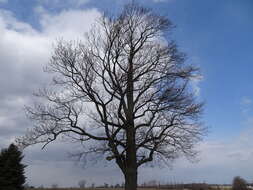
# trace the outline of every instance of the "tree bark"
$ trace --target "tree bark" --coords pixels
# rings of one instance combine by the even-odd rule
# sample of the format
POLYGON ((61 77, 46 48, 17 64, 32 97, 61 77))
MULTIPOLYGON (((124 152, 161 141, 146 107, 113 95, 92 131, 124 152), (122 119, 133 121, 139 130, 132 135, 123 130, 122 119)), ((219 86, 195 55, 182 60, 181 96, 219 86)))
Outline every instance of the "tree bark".
POLYGON ((126 159, 125 178, 125 190, 137 190, 137 166, 136 151, 135 136, 135 132, 133 127, 131 127, 127 132, 127 144, 126 155, 126 159))
POLYGON ((137 167, 138 169, 137 162, 136 143, 135 134, 134 124, 133 119, 131 125, 128 126, 127 134, 127 138, 126 157, 126 161, 125 174, 124 172, 125 178, 125 190, 137 190, 137 167))
POLYGON ((130 167, 130 166, 126 169, 125 176, 125 190, 137 190, 137 167, 130 167))
POLYGON ((137 167, 138 169, 137 163, 136 142, 135 135, 134 122, 130 120, 130 126, 129 124, 126 136, 127 134, 127 143, 126 152, 125 173, 124 171, 125 179, 125 190, 137 190, 137 167))
POLYGON ((127 144, 126 149, 126 165, 124 174, 125 176, 125 190, 137 190, 137 165, 136 144, 135 133, 134 120, 134 116, 133 112, 134 108, 133 93, 134 89, 133 76, 133 56, 131 52, 128 62, 129 60, 129 69, 127 75, 127 109, 126 113, 127 125, 126 135, 127 139, 126 144, 127 144))

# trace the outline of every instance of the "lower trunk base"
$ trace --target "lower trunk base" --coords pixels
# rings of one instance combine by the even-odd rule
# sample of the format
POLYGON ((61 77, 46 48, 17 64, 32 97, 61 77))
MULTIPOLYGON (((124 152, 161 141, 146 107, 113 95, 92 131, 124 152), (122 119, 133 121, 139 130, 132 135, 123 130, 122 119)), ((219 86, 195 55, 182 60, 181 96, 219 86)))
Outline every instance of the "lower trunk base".
POLYGON ((125 190, 137 190, 137 170, 134 170, 130 172, 127 172, 127 174, 125 174, 125 190))

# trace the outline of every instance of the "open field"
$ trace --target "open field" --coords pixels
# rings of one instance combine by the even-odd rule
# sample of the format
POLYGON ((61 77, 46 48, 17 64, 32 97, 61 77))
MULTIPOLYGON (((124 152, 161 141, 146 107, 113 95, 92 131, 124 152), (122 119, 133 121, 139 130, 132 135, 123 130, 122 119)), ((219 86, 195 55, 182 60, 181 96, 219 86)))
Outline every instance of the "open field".
MULTIPOLYGON (((44 189, 38 188, 35 188, 31 189, 27 189, 30 190, 124 190, 124 188, 87 188, 83 189, 79 188, 55 188, 57 189, 51 188, 42 188, 44 189)), ((138 188, 138 190, 166 190, 168 189, 151 188, 138 188)))
MULTIPOLYGON (((124 190, 124 188, 84 188, 86 189, 78 188, 41 188, 43 189, 39 188, 33 188, 31 189, 26 189, 29 190, 124 190)), ((138 190, 159 190, 159 188, 138 188, 138 190)), ((165 190, 167 189, 163 189, 161 190, 165 190)))
MULTIPOLYGON (((26 189, 29 190, 124 190, 124 188, 87 188, 83 189, 79 188, 55 188, 57 189, 53 188, 41 188, 43 189, 39 188, 35 188, 31 189, 26 189)), ((138 188, 138 190, 159 190, 159 188, 138 188)), ((160 189, 163 190, 167 190, 165 189, 160 189)))
MULTIPOLYGON (((83 189, 79 188, 41 188, 43 189, 39 188, 34 188, 32 189, 26 189, 29 190, 124 190, 124 188, 87 188, 83 189)), ((175 189, 159 188, 161 189, 157 188, 138 188, 138 190, 190 190, 188 189, 175 189)), ((215 187, 210 188, 213 190, 229 190, 232 188, 228 186, 220 186, 219 188, 215 187)), ((200 189, 203 190, 205 189, 200 189)))

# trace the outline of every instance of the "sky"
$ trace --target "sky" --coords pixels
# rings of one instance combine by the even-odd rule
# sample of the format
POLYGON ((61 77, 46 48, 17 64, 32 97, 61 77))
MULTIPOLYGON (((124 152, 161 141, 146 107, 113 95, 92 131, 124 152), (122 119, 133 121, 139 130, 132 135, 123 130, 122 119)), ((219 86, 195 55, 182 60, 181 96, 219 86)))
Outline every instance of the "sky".
MULTIPOLYGON (((139 183, 154 179, 166 183, 196 182, 219 183, 231 183, 233 177, 238 175, 251 182, 253 181, 253 87, 252 83, 253 79, 253 21, 253 0, 247 0, 154 0, 136 0, 139 4, 153 9, 156 13, 167 16, 176 26, 170 38, 176 41, 180 50, 187 54, 187 62, 199 66, 202 74, 201 79, 194 82, 193 86, 199 99, 205 102, 202 120, 209 129, 208 135, 195 148, 200 151, 197 162, 191 163, 183 157, 171 163, 171 167, 144 167, 139 170, 139 183)), ((24 105, 29 105, 33 99, 33 92, 50 81, 50 76, 43 72, 43 68, 48 62, 53 49, 53 43, 60 38, 68 40, 82 39, 84 33, 88 31, 97 18, 105 12, 112 14, 117 14, 128 1, 124 0, 0 0, 0 60, 0 148, 5 148, 17 137, 22 135, 33 125, 26 117, 24 111, 24 105)), ((112 163, 100 160, 96 163, 88 162, 85 166, 70 159, 69 154, 77 146, 66 142, 57 142, 42 150, 42 145, 35 145, 24 150, 24 163, 28 165, 26 171, 28 183, 35 186, 57 184, 61 186, 77 186, 79 180, 86 179, 89 184, 93 183, 100 184, 109 183, 114 184, 123 182, 123 177, 118 168, 112 163)))

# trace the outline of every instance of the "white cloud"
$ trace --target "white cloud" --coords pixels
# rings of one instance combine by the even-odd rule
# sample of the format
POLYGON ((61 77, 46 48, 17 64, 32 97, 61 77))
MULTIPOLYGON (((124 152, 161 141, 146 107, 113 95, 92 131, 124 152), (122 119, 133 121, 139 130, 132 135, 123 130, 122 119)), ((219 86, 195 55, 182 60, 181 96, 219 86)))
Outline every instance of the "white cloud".
MULTIPOLYGON (((43 67, 49 60, 52 49, 52 44, 58 37, 62 37, 67 40, 82 39, 84 32, 88 31, 91 27, 91 25, 100 14, 97 10, 94 9, 82 11, 73 11, 75 10, 64 11, 55 15, 50 14, 42 8, 38 7, 35 11, 40 17, 41 30, 39 31, 34 28, 29 24, 16 19, 10 11, 0 10, 0 55, 1 59, 0 82, 1 89, 0 98, 0 148, 5 147, 14 140, 15 137, 23 134, 30 125, 30 124, 25 117, 23 106, 32 100, 31 94, 49 80, 49 76, 43 73, 43 67)), ((48 171, 52 165, 39 166, 34 163, 32 161, 27 169, 29 182, 34 181, 39 182, 40 180, 45 182, 47 177, 41 178, 41 175, 34 175, 34 171, 44 170, 42 169, 47 167, 48 171)), ((62 183, 65 185, 68 181, 67 175, 68 169, 67 167, 61 170, 59 168, 55 170, 60 173, 64 171, 66 172, 66 182, 62 183)), ((74 177, 70 183, 73 184, 74 177)), ((52 178, 56 176, 48 175, 52 178)))
POLYGON ((9 1, 7 0, 0 0, 0 3, 7 3, 9 1))
POLYGON ((43 28, 43 35, 49 36, 52 37, 63 37, 64 39, 71 40, 79 38, 79 39, 83 37, 84 33, 88 31, 90 27, 94 22, 94 20, 100 16, 100 13, 95 9, 90 9, 92 10, 82 11, 76 11, 72 10, 68 11, 64 11, 59 14, 54 16, 47 14, 43 13, 42 16, 41 25, 43 28))
POLYGON ((8 95, 8 97, 24 94, 31 94, 31 90, 44 80, 41 78, 46 79, 42 72, 42 68, 49 60, 52 48, 52 44, 58 37, 62 37, 67 40, 81 39, 84 33, 88 31, 94 21, 100 14, 97 10, 93 9, 94 10, 80 11, 64 11, 57 15, 51 15, 45 12, 41 13, 41 18, 40 22, 42 27, 41 31, 38 31, 29 24, 16 20, 10 12, 2 10, 0 10, 0 48, 1 64, 2 68, 0 72, 0 84, 2 89, 0 96, 8 95))
POLYGON ((198 156, 199 161, 195 163, 192 163, 185 159, 181 158, 175 161, 172 166, 172 169, 166 168, 141 168, 140 173, 141 173, 140 178, 141 182, 153 179, 159 180, 164 183, 190 183, 195 182, 200 183, 204 182, 216 184, 218 183, 223 184, 232 182, 233 177, 237 176, 241 176, 250 182, 252 182, 253 176, 251 167, 250 167, 253 163, 252 157, 253 155, 253 143, 252 138, 250 138, 253 131, 245 131, 235 138, 228 141, 220 141, 212 140, 214 141, 207 140, 198 145, 197 149, 200 151, 199 158, 198 156))
MULTIPOLYGON (((193 77, 191 79, 190 83, 193 90, 194 95, 196 96, 200 96, 201 89, 200 87, 200 83, 204 80, 204 76, 200 73, 195 73, 197 74, 193 77)), ((200 57, 196 56, 191 56, 189 60, 187 61, 191 62, 189 63, 195 66, 199 67, 199 66, 201 62, 200 57)))
POLYGON ((248 97, 243 97, 241 100, 241 105, 244 106, 248 106, 252 104, 252 99, 248 97))
MULTIPOLYGON (((241 98, 240 103, 240 108, 243 115, 249 118, 253 117, 251 116, 252 104, 253 102, 251 98, 249 97, 245 96, 241 98)), ((245 119, 248 120, 250 119, 245 119)))
POLYGON ((199 75, 191 79, 191 85, 193 89, 193 92, 195 96, 200 96, 200 92, 201 90, 199 86, 199 84, 202 80, 203 82, 204 77, 201 75, 199 75))

